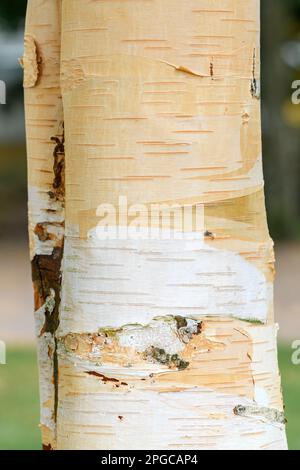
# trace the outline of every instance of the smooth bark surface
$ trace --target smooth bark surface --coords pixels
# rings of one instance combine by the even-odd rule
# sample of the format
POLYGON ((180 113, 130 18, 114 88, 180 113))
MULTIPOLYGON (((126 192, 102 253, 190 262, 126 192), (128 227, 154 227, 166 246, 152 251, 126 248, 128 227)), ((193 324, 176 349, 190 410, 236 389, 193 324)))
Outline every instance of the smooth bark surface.
POLYGON ((73 449, 286 449, 285 427, 276 349, 276 327, 273 316, 274 255, 266 221, 263 186, 260 121, 259 0, 29 0, 23 62, 28 146, 30 239, 36 306, 36 320, 39 349, 42 421, 44 448, 73 449), (157 214, 151 220, 152 236, 148 233, 149 213, 155 203, 165 216, 173 206, 192 214, 185 225, 163 224, 157 214), (103 219, 111 235, 130 226, 126 237, 103 237, 103 219), (119 206, 126 199, 127 220, 119 206), (138 227, 141 237, 128 237, 138 227), (193 223, 200 212, 201 226, 193 223))

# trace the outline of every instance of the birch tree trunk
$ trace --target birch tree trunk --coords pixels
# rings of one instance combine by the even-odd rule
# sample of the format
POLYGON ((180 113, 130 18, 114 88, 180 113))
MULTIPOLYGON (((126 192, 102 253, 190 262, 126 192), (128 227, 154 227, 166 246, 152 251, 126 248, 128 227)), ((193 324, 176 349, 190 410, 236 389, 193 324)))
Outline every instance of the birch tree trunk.
POLYGON ((39 352, 41 402, 41 427, 45 449, 285 449, 286 445, 283 409, 277 361, 273 300, 274 256, 265 216, 261 148, 259 82, 260 71, 259 0, 29 0, 23 60, 28 150, 30 243, 35 298, 37 337, 39 352))

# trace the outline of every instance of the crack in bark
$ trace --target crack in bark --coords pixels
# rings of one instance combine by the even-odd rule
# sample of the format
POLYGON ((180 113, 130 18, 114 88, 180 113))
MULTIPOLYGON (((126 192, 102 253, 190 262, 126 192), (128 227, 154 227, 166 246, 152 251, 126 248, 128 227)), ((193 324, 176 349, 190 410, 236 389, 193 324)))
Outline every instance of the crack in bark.
POLYGON ((251 94, 253 98, 260 99, 260 88, 259 83, 256 77, 256 49, 254 49, 253 52, 253 65, 252 70, 251 89, 251 94))
POLYGON ((128 384, 127 383, 115 378, 105 376, 104 374, 99 373, 95 371, 86 371, 85 373, 89 375, 94 376, 100 379, 105 383, 109 383, 110 382, 114 384, 115 384, 116 387, 119 387, 120 385, 124 386, 128 386, 128 384))
POLYGON ((54 148, 53 154, 54 160, 53 170, 54 172, 53 189, 48 193, 51 199, 54 199, 64 204, 65 192, 65 143, 64 124, 62 124, 63 129, 61 137, 55 136, 50 138, 56 144, 54 148))

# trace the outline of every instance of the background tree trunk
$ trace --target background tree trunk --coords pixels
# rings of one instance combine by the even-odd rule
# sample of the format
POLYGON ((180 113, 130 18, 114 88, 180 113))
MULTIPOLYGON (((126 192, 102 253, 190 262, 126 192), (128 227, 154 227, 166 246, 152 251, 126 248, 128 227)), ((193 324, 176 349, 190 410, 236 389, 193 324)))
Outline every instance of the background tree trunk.
POLYGON ((274 273, 273 245, 268 233, 264 201, 261 152, 259 74, 259 0, 131 0, 115 1, 65 0, 29 0, 24 57, 23 56, 29 171, 29 206, 31 253, 36 304, 36 319, 39 350, 43 441, 46 448, 69 449, 286 449, 285 429, 277 361, 272 289, 274 273), (183 227, 162 225, 159 216, 150 224, 156 237, 103 237, 103 219, 111 233, 130 224, 130 233, 134 231, 133 220, 143 234, 147 234, 148 212, 154 204, 163 204, 162 217, 174 203, 194 216, 183 227), (130 216, 126 222, 119 205, 121 196, 127 202, 130 216), (201 228, 194 222, 201 213, 201 228), (114 207, 117 220, 108 212, 114 207))

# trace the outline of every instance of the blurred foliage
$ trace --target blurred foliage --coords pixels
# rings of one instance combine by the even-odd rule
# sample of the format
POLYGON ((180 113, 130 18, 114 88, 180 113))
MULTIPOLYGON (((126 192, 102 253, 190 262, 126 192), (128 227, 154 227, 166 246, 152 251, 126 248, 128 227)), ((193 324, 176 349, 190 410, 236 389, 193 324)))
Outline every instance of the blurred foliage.
POLYGON ((271 235, 276 239, 300 239, 300 160, 299 156, 300 144, 300 105, 292 104, 292 81, 300 79, 300 0, 261 0, 262 22, 262 100, 263 132, 263 157, 266 186, 266 198, 271 235))
POLYGON ((280 0, 280 1, 285 3, 290 13, 291 14, 296 17, 297 15, 299 20, 300 18, 300 0, 280 0))
POLYGON ((0 17, 4 24, 6 26, 10 28, 16 28, 20 26, 20 24, 24 23, 24 19, 26 10, 27 0, 2 0, 0 4, 0 17))
POLYGON ((27 190, 26 167, 26 150, 23 144, 15 145, 0 145, 0 240, 6 238, 8 232, 10 238, 18 239, 27 237, 27 190))

